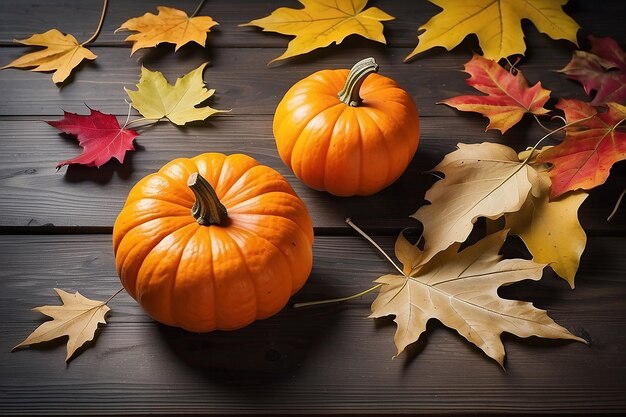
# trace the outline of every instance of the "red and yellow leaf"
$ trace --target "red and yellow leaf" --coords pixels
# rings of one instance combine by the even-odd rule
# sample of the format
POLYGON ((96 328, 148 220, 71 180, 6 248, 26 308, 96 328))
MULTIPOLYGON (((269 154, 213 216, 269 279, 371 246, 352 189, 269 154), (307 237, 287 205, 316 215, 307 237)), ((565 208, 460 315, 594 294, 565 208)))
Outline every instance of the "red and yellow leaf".
POLYGON ((554 199, 571 190, 583 189, 588 190, 604 183, 608 177, 610 169, 615 162, 626 159, 626 132, 617 129, 626 119, 626 106, 615 103, 607 103, 607 112, 600 112, 590 104, 577 100, 561 99, 556 107, 563 110, 568 124, 576 123, 567 128, 565 140, 560 144, 541 153, 537 158, 537 162, 548 163, 553 165, 549 172, 552 182, 549 198, 554 199))
POLYGON ((572 59, 561 71, 569 78, 580 82, 589 96, 595 90, 595 96, 590 104, 597 105, 610 102, 626 104, 626 54, 614 39, 607 37, 601 38, 589 36, 592 47, 590 52, 578 50, 574 52, 572 59))
POLYGON ((536 115, 542 115, 549 112, 544 106, 550 96, 550 91, 543 88, 540 82, 530 87, 520 70, 515 74, 508 72, 495 61, 476 55, 465 65, 465 72, 470 73, 470 78, 466 80, 468 84, 486 95, 467 95, 454 97, 441 102, 462 111, 471 111, 480 113, 489 118, 490 122, 486 129, 496 129, 504 133, 515 124, 520 121, 524 114, 529 113, 536 115))

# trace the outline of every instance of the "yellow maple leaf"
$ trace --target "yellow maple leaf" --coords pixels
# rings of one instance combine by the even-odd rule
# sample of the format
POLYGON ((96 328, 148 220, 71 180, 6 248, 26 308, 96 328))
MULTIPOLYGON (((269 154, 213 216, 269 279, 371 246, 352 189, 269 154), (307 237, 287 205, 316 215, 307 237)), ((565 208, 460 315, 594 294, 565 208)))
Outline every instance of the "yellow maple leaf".
POLYGON ((134 34, 129 35, 125 40, 134 42, 131 52, 131 55, 139 49, 144 48, 153 47, 161 43, 172 43, 176 45, 175 49, 176 51, 182 46, 189 42, 194 42, 204 47, 206 42, 207 34, 213 26, 218 24, 210 16, 189 17, 186 12, 174 8, 158 6, 158 15, 147 13, 140 17, 132 18, 123 23, 116 31, 125 30, 139 32, 134 34))
POLYGON ((225 111, 214 109, 208 106, 196 107, 213 95, 215 90, 206 88, 203 79, 202 74, 207 63, 203 63, 200 67, 177 79, 174 85, 169 84, 161 72, 149 70, 142 66, 141 77, 136 91, 125 89, 131 100, 131 105, 136 109, 147 119, 158 120, 162 118, 166 118, 176 125, 183 125, 189 122, 203 120, 216 113, 225 111))
POLYGON ((538 180, 533 185, 530 196, 518 212, 505 214, 506 228, 510 229, 510 234, 519 235, 533 256, 534 261, 547 264, 573 288, 575 276, 579 266, 580 258, 586 246, 586 235, 578 219, 578 209, 589 194, 581 190, 567 194, 564 198, 550 201, 549 196, 551 181, 546 165, 540 164, 537 176, 538 180))
POLYGON ((381 22, 395 19, 394 17, 375 7, 365 8, 368 0, 298 0, 305 8, 297 9, 282 7, 275 10, 268 16, 246 23, 239 26, 259 26, 265 31, 275 32, 287 35, 295 35, 294 39, 289 42, 287 49, 282 55, 274 59, 270 63, 298 55, 307 53, 315 49, 325 47, 334 42, 339 45, 350 34, 357 34, 369 39, 384 43, 386 43, 381 22))
POLYGON ((53 320, 44 322, 22 342, 16 346, 14 350, 21 347, 53 340, 68 335, 66 362, 73 356, 77 349, 87 342, 93 340, 99 323, 106 324, 105 317, 110 310, 105 302, 90 300, 77 292, 73 294, 54 288, 64 304, 59 306, 43 306, 33 309, 53 318, 53 320))
POLYGON ((0 69, 11 68, 32 68, 32 71, 45 72, 50 71, 54 71, 52 79, 54 83, 61 83, 67 79, 73 69, 77 66, 85 59, 92 60, 96 59, 96 55, 79 43, 73 35, 69 34, 65 35, 56 29, 52 29, 44 33, 35 34, 26 39, 15 41, 25 45, 32 46, 41 46, 45 49, 29 53, 22 56, 0 69))
POLYGON ((538 30, 554 39, 566 39, 577 45, 576 34, 579 26, 575 21, 563 12, 562 7, 569 0, 469 0, 465 1, 451 0, 428 0, 444 10, 433 17, 418 30, 425 31, 418 36, 418 45, 405 59, 405 61, 420 53, 437 46, 441 46, 449 50, 455 47, 468 35, 472 33, 476 34, 485 57, 496 61, 517 54, 524 54, 526 49, 521 23, 521 19, 527 19, 534 23, 538 30))

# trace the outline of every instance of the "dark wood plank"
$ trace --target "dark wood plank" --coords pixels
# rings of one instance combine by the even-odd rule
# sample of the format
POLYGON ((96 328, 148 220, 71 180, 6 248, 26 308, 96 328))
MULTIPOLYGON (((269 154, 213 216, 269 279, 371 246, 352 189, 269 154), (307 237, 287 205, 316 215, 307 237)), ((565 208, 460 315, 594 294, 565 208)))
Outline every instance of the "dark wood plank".
MULTIPOLYGON (((5 2, 0 17, 0 45, 11 45, 13 39, 20 39, 55 28, 67 33, 71 33, 80 41, 88 40, 97 23, 102 5, 102 0, 84 0, 77 4, 69 0, 29 0, 17 2, 5 2), (82 19, 66 19, 69 10, 80 15, 82 19)), ((199 14, 212 16, 219 24, 208 36, 207 44, 210 48, 229 47, 286 47, 290 37, 269 33, 261 33, 260 29, 241 27, 237 25, 265 16, 278 7, 301 8, 297 0, 268 0, 261 2, 257 0, 234 0, 227 2, 208 2, 199 14)), ((384 32, 389 46, 414 47, 417 43, 417 29, 441 9, 426 1, 370 0, 368 6, 378 7, 397 18, 393 21, 386 22, 384 32)), ((571 0, 565 9, 583 28, 580 33, 581 38, 588 32, 603 36, 626 37, 626 30, 619 19, 626 11, 626 6, 621 0, 608 0, 594 3, 582 0, 571 0)), ((113 33, 125 20, 148 13, 156 13, 158 5, 175 7, 190 13, 196 8, 199 0, 183 0, 159 2, 152 0, 137 0, 130 2, 110 2, 102 31, 95 45, 130 45, 123 42, 129 32, 113 33)), ((542 44, 534 36, 537 32, 531 24, 524 24, 530 47, 542 44)))
MULTIPOLYGON (((56 171, 55 165, 81 152, 74 139, 64 137, 55 129, 38 120, 0 120, 0 141, 3 145, 0 163, 0 226, 20 227, 33 226, 66 227, 70 226, 111 228, 132 185, 145 175, 156 171, 168 161, 178 157, 191 157, 204 152, 245 153, 276 169, 285 176, 308 205, 318 232, 326 228, 345 228, 344 219, 351 216, 367 229, 391 229, 394 234, 399 228, 415 226, 418 222, 408 217, 422 204, 425 191, 434 183, 435 177, 421 173, 436 165, 458 142, 471 143, 486 141, 500 142, 521 150, 545 134, 529 120, 503 137, 497 132, 484 133, 485 120, 478 116, 422 118, 420 147, 414 160, 405 173, 394 185, 371 197, 340 198, 310 189, 298 181, 278 157, 272 134, 270 116, 242 116, 230 115, 217 117, 209 125, 180 129, 165 123, 146 129, 137 140, 140 150, 128 153, 124 166, 113 160, 100 168, 73 166, 56 171)), ((626 164, 615 166, 607 184, 594 190, 581 210, 582 225, 591 233, 626 233, 626 211, 624 207, 611 223, 605 221, 626 181, 626 164)))
MULTIPOLYGON (((402 62, 403 57, 410 52, 410 48, 369 48, 358 43, 339 54, 331 54, 321 51, 296 59, 295 64, 268 68, 264 64, 281 52, 275 48, 224 48, 209 50, 194 46, 174 54, 165 47, 138 53, 131 58, 124 48, 94 47, 94 51, 99 57, 96 61, 84 63, 61 89, 52 83, 50 74, 38 73, 14 69, 0 70, 0 90, 11 99, 0 102, 0 116, 30 115, 47 116, 60 114, 62 109, 76 111, 86 105, 104 112, 125 116, 128 112, 126 88, 134 89, 139 80, 141 64, 153 71, 159 70, 172 82, 207 61, 211 62, 203 74, 208 87, 217 89, 209 104, 221 109, 232 109, 232 115, 264 114, 272 115, 284 94, 294 83, 321 69, 348 68, 364 57, 373 56, 380 65, 380 73, 397 81, 414 99, 422 116, 445 116, 457 114, 455 110, 435 103, 460 94, 476 94, 475 90, 464 83, 467 76, 461 72, 465 63, 471 58, 471 51, 466 47, 447 53, 432 54, 426 58, 407 63, 402 62)), ((520 67, 531 84, 541 80, 543 87, 552 90, 552 98, 574 98, 588 100, 581 85, 569 80, 556 70, 563 68, 571 58, 572 48, 562 46, 534 49, 531 55, 520 67)), ((18 48, 2 48, 4 55, 9 59, 18 57, 23 51, 18 48)))
MULTIPOLYGON (((109 234, 85 236, 1 236, 0 320, 0 408, 4 414, 225 413, 357 413, 501 413, 505 412, 586 414, 626 410, 625 334, 622 330, 626 324, 626 262, 623 256, 624 238, 591 238, 573 291, 549 272, 539 283, 520 283, 501 290, 504 297, 533 301, 538 307, 547 309, 555 320, 590 341, 590 345, 504 336, 507 351, 506 372, 453 332, 432 321, 423 339, 394 361, 393 330, 392 320, 367 321, 372 295, 343 305, 295 310, 288 308, 271 319, 256 323, 240 331, 194 334, 152 323, 125 293, 111 303, 112 312, 95 345, 65 367, 62 342, 12 353, 8 351, 41 322, 41 316, 28 310, 35 306, 57 303, 52 287, 79 291, 90 298, 102 299, 118 288, 109 234)), ((315 267, 307 284, 295 298, 300 301, 350 294, 365 288, 377 277, 393 270, 360 236, 340 237, 317 237, 314 247, 315 267)), ((375 237, 387 251, 392 251, 393 237, 375 237)), ((517 245, 512 241, 509 252, 515 255, 517 245)))

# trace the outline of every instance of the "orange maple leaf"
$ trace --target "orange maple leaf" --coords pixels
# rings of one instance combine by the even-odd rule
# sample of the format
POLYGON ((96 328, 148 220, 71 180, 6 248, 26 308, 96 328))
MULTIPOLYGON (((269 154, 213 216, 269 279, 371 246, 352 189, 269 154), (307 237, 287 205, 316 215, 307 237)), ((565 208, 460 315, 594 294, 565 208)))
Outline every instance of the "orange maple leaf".
POLYGON ((519 69, 516 74, 508 72, 495 61, 474 54, 472 59, 465 64, 465 72, 470 73, 470 78, 466 80, 468 84, 487 96, 473 95, 466 95, 454 97, 440 102, 462 111, 471 111, 480 113, 489 118, 490 122, 486 129, 496 129, 504 133, 519 121, 527 113, 542 115, 550 112, 544 106, 550 96, 550 91, 543 88, 539 82, 531 87, 519 69))
POLYGON ((134 42, 131 52, 131 55, 139 49, 144 48, 153 47, 161 43, 171 43, 176 45, 176 51, 182 46, 190 42, 195 42, 204 48, 207 37, 207 32, 218 23, 208 16, 189 17, 186 12, 174 8, 158 6, 158 16, 151 13, 146 13, 142 16, 130 19, 123 23, 116 31, 126 30, 138 32, 128 36, 125 40, 134 42))

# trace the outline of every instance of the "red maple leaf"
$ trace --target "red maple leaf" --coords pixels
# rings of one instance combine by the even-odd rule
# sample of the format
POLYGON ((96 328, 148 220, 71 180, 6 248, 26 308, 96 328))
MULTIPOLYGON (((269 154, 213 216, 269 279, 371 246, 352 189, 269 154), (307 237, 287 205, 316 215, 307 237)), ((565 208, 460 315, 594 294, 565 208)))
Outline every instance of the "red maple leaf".
POLYGON ((596 105, 611 102, 626 104, 626 54, 613 39, 608 37, 602 38, 591 36, 588 36, 592 46, 590 53, 581 50, 575 51, 570 62, 560 71, 565 73, 568 78, 578 81, 582 84, 586 93, 591 96, 592 90, 596 92, 591 104, 596 105))
POLYGON ((550 91, 542 88, 540 81, 531 87, 519 69, 516 74, 509 73, 495 61, 487 59, 475 54, 472 59, 465 64, 465 71, 472 76, 465 81, 471 86, 487 96, 471 95, 458 96, 441 102, 462 111, 471 111, 478 112, 489 118, 490 122, 486 129, 497 129, 504 133, 521 119, 526 112, 541 116, 549 111, 543 107, 549 98, 550 91))
POLYGON ((80 145, 83 149, 83 153, 76 157, 58 164, 56 169, 69 164, 79 164, 99 167, 112 158, 116 158, 122 164, 127 150, 134 150, 133 141, 139 134, 135 131, 121 127, 114 115, 102 113, 96 110, 90 109, 90 115, 80 115, 64 111, 64 118, 57 121, 47 121, 48 124, 68 134, 76 136, 80 145))
POLYGON ((607 112, 600 112, 590 104, 577 100, 561 99, 555 106, 565 112, 567 124, 576 123, 566 129, 566 137, 562 143, 539 154, 537 161, 550 163, 554 166, 549 171, 552 182, 549 198, 553 199, 571 190, 582 189, 588 190, 604 183, 608 177, 610 169, 615 162, 626 159, 626 132, 618 130, 618 126, 626 120, 626 106, 615 103, 607 103, 607 112))

